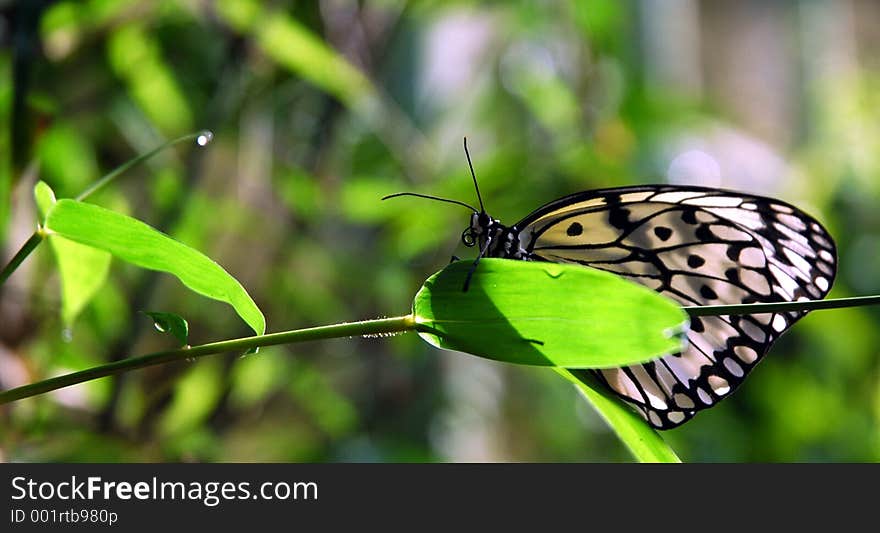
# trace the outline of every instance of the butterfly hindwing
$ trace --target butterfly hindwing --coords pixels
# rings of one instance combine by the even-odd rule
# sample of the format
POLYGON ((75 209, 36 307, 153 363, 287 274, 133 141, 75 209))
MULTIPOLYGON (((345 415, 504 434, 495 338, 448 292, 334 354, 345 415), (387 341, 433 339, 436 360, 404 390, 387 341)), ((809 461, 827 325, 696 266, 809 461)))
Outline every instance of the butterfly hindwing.
MULTIPOLYGON (((570 195, 543 206, 515 225, 527 259, 576 263, 616 273, 650 287, 686 306, 751 303, 823 298, 829 292, 836 270, 836 250, 832 239, 818 222, 786 202, 743 193, 698 187, 658 185, 606 189, 570 195)), ((686 350, 648 363, 621 368, 577 371, 593 373, 623 399, 634 405, 655 428, 666 429, 680 425, 700 410, 708 408, 731 393, 769 349, 772 342, 806 312, 792 312, 734 316, 693 317, 686 350)))

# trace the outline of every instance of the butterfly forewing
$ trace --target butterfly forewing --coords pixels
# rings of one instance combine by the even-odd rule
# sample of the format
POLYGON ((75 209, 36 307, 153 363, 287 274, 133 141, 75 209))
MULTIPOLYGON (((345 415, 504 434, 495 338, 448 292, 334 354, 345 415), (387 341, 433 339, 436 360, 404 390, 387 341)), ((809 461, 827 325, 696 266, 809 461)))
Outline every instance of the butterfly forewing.
MULTIPOLYGON (((832 239, 818 222, 789 204, 776 200, 737 192, 697 187, 642 186, 591 191, 562 198, 537 210, 515 225, 528 259, 576 263, 612 272, 644 284, 685 305, 712 305, 820 299, 830 290, 836 270, 836 250, 832 239)), ((635 406, 654 427, 668 429, 689 420, 697 411, 708 408, 732 392, 767 351, 772 342, 806 312, 792 312, 734 316, 693 317, 686 350, 645 364, 613 369, 576 371, 593 373, 621 397, 635 406)))

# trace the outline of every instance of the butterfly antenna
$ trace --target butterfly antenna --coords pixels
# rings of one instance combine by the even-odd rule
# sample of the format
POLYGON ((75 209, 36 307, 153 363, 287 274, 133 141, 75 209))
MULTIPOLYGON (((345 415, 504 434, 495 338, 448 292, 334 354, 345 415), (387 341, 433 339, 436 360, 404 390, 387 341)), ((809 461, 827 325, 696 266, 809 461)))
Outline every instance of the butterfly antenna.
POLYGON ((481 209, 480 213, 485 213, 485 211, 483 203, 478 185, 473 168, 473 167, 467 146, 467 137, 464 137, 463 143, 466 156, 468 163, 475 187, 476 192, 481 209))
POLYGON ((476 208, 468 204, 456 200, 443 198, 435 196, 410 192, 401 192, 384 196, 380 200, 386 200, 392 198, 404 196, 411 196, 459 205, 467 208, 475 213, 479 212, 476 208))

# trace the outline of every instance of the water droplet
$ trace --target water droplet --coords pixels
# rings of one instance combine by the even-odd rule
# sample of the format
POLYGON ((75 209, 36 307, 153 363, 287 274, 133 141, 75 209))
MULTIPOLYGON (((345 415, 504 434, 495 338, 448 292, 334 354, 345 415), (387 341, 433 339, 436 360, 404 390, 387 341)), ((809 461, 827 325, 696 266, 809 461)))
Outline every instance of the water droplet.
POLYGON ((184 360, 188 363, 194 363, 196 360, 196 358, 194 357, 188 357, 184 360))
POLYGON ((404 332, 382 332, 380 333, 372 333, 364 334, 360 337, 365 338, 384 338, 393 337, 401 334, 404 332))
POLYGON ((196 141, 199 146, 205 146, 212 141, 213 137, 213 133, 208 130, 202 130, 199 134, 196 141))

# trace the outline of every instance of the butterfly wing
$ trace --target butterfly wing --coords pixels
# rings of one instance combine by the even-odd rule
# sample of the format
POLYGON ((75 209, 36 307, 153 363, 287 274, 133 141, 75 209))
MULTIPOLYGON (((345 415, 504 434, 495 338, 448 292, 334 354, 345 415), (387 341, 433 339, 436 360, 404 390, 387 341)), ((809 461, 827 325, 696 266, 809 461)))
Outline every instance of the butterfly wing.
MULTIPOLYGON (((713 305, 820 299, 830 290, 836 271, 836 250, 832 238, 816 220, 785 202, 744 193, 698 187, 658 185, 607 189, 575 194, 543 206, 515 225, 529 259, 582 264, 618 274, 648 286, 684 305, 713 305)), ((611 369, 574 371, 591 372, 619 396, 636 407, 651 425, 662 430, 676 427, 733 392, 779 336, 806 311, 735 316, 692 317, 686 350, 643 364, 611 369)))

